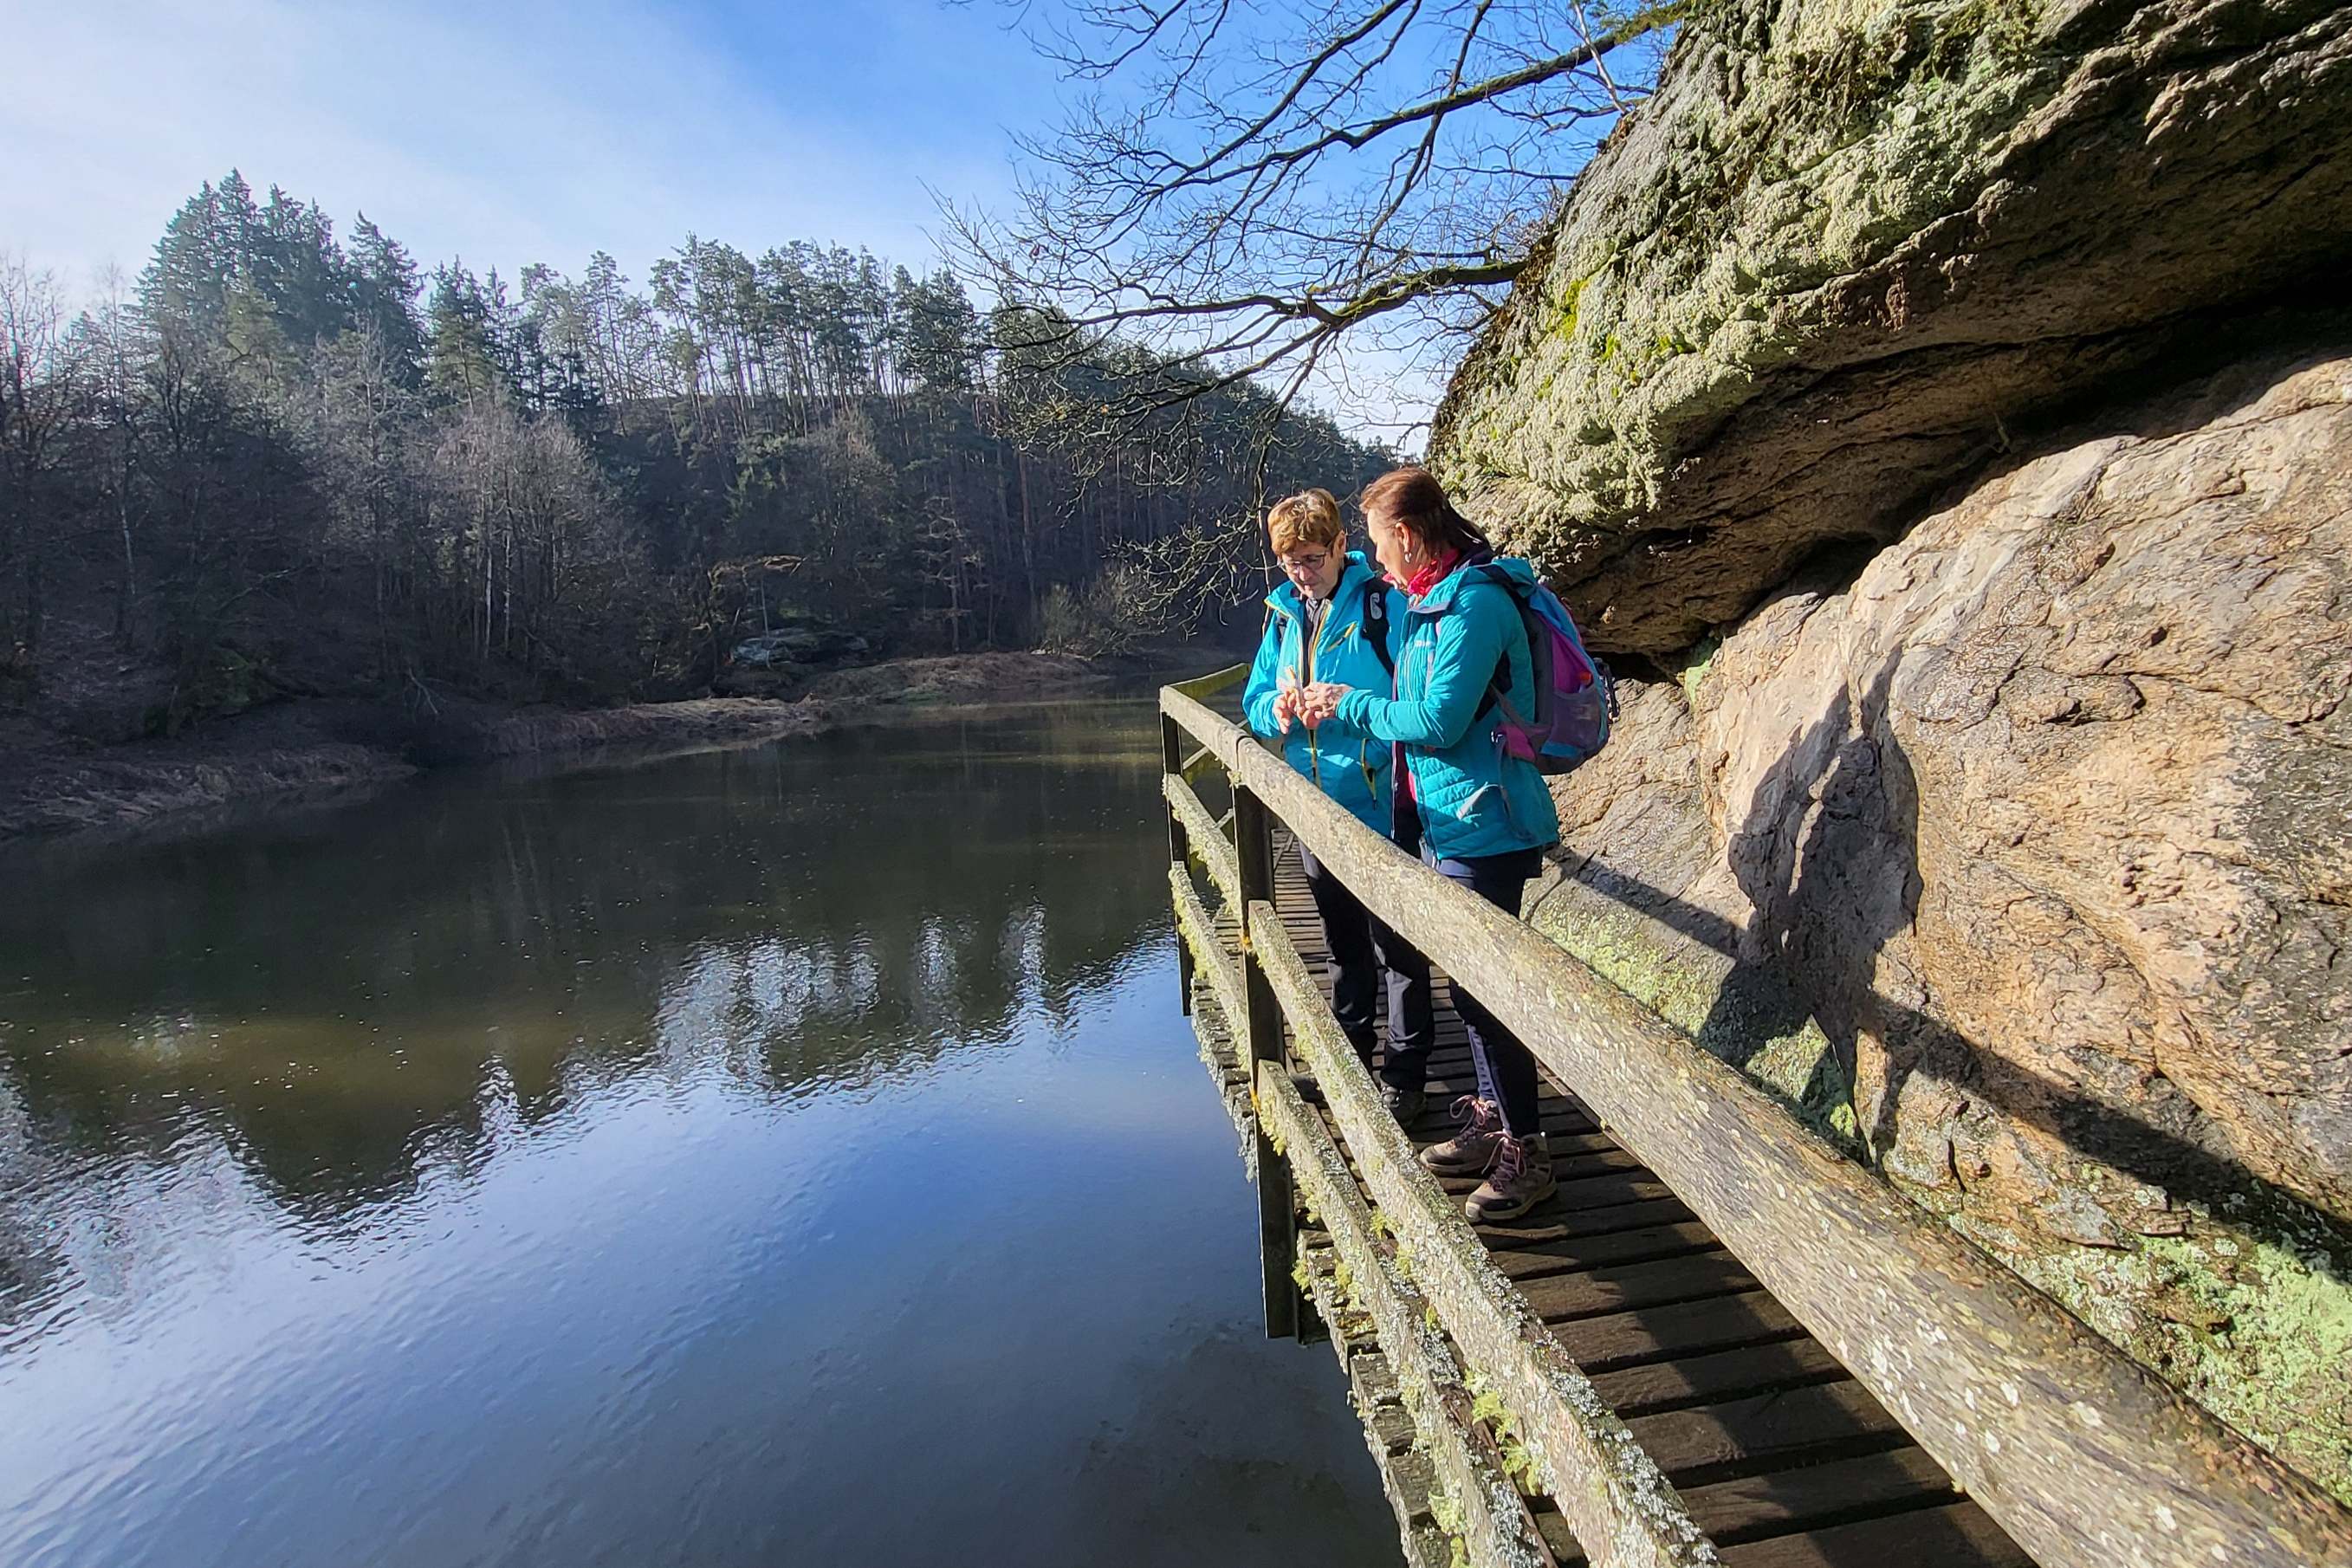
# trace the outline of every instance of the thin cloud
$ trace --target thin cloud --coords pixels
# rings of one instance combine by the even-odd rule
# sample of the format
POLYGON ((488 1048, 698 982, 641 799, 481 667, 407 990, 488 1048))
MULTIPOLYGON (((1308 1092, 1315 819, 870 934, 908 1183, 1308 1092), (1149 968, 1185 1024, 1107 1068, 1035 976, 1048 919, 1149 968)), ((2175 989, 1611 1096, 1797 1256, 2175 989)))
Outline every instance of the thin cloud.
MULTIPOLYGON (((601 247, 637 274, 691 231, 754 249, 796 237, 862 244, 916 267, 930 261, 929 184, 985 197, 1003 183, 1002 89, 1043 74, 1021 44, 964 13, 918 6, 926 28, 886 14, 861 30, 863 80, 828 73, 785 33, 747 47, 728 19, 709 13, 623 6, 293 5, 276 0, 215 0, 200 7, 158 0, 31 8, 13 25, 22 69, 0 100, 0 139, 13 173, 0 196, 0 242, 79 283, 110 260, 135 272, 173 210, 202 183, 236 165, 260 188, 273 182, 325 207, 345 228, 361 210, 429 262, 456 256, 511 273, 533 259, 572 270, 601 247), (982 89, 968 99, 893 89, 892 75, 929 84, 967 69, 982 89)), ((814 23, 797 33, 824 47, 814 23)))

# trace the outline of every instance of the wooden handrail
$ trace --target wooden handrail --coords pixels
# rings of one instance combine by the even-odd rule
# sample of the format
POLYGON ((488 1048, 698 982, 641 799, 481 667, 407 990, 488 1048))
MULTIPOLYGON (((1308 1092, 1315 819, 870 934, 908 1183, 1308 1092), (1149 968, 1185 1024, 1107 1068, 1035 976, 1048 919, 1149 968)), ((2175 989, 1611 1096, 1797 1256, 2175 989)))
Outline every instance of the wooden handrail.
POLYGON ((1244 681, 1252 666, 1246 663, 1237 663, 1202 676, 1174 684, 1165 689, 1181 693, 1197 700, 1217 694, 1244 681))
POLYGON ((1311 1207, 1349 1269, 1352 1300, 1371 1317, 1431 1460, 1459 1512, 1459 1531, 1474 1563, 1505 1568, 1543 1568, 1549 1561, 1498 1453, 1474 1419, 1475 1400, 1453 1351, 1426 1321, 1426 1300, 1392 1256, 1381 1247, 1348 1163, 1276 1063, 1259 1063, 1255 1098, 1261 1118, 1277 1138, 1311 1207))
POLYGON ((1171 867, 1170 880, 1181 938, 1192 953, 1198 972, 1207 977, 1212 997, 1237 1034, 1245 1016, 1245 999, 1239 966, 1220 942, 1215 925, 1182 867, 1171 867))
POLYGON ((1207 747, 1379 918, 1407 936, 1521 1038, 1738 1257, 2043 1568, 2294 1568, 2352 1561, 2352 1514, 2307 1479, 2248 1442, 1876 1177, 1807 1134, 1757 1086, 1522 922, 1444 879, 1360 823, 1241 730, 1181 690, 1162 689, 1162 712, 1207 747))

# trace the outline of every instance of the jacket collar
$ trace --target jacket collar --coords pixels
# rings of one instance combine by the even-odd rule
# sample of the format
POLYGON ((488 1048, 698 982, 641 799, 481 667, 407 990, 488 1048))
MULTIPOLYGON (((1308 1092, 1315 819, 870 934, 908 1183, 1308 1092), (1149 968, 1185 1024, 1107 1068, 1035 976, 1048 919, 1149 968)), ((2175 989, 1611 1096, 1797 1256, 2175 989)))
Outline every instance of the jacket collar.
POLYGON ((1464 555, 1452 571, 1410 605, 1411 613, 1433 616, 1449 612, 1463 586, 1496 558, 1489 550, 1475 550, 1464 555))

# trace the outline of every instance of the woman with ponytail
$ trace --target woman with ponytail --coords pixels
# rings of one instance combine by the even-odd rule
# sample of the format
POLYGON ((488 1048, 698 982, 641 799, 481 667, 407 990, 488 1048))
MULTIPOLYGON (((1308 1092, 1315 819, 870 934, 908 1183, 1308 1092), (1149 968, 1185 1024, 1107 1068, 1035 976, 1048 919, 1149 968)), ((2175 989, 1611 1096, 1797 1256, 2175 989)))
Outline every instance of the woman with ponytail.
MULTIPOLYGON (((1361 504, 1379 565, 1408 598, 1391 695, 1368 687, 1318 682, 1300 699, 1306 714, 1337 720, 1395 748, 1393 800, 1396 837, 1444 875, 1517 917, 1525 886, 1540 869, 1542 850, 1559 840, 1557 811, 1538 769, 1504 746, 1496 710, 1506 700, 1521 712, 1535 710, 1535 677, 1527 634, 1509 581, 1532 587, 1534 572, 1524 560, 1498 557, 1483 533, 1456 510, 1434 477, 1418 467, 1394 469, 1366 489, 1361 504)), ((1477 1093, 1456 1101, 1457 1135, 1422 1152, 1423 1163, 1442 1174, 1485 1173, 1464 1206, 1473 1221, 1502 1221, 1520 1216, 1555 1190, 1551 1164, 1538 1121, 1538 1081, 1535 1059, 1520 1041, 1457 986, 1455 994, 1476 1067, 1477 1093)), ((1391 970, 1427 976, 1426 960, 1409 950, 1387 953, 1391 970)))

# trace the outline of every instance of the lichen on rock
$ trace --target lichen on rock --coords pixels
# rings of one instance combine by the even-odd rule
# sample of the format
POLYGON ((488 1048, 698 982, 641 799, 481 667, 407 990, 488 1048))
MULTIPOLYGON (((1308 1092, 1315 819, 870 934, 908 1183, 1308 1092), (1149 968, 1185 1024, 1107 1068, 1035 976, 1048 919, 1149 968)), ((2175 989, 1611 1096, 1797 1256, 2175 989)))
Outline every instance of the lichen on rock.
POLYGON ((1601 648, 1671 654, 1736 618, 1825 543, 1890 540, 1927 497, 2071 402, 2229 330, 2229 312, 2326 284, 2352 260, 2352 159, 2341 156, 2352 111, 2352 13, 2331 4, 2180 0, 1720 0, 1688 21, 1655 94, 1599 153, 1503 310, 1459 370, 1437 419, 1432 458, 1473 513, 1548 567, 1601 648))
POLYGON ((2352 938, 2344 889, 2352 837, 2352 352, 2253 363, 2101 421, 2100 431, 2011 458, 1851 576, 1793 582, 1727 632, 1694 679, 1628 683, 1618 739, 1558 789, 1570 859, 1532 911, 1538 927, 1780 1096, 1798 1118, 1847 1148, 2133 1354, 2343 1494, 2352 1488, 2352 981, 2339 963, 2352 938))

